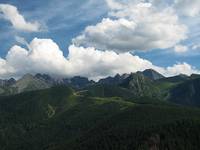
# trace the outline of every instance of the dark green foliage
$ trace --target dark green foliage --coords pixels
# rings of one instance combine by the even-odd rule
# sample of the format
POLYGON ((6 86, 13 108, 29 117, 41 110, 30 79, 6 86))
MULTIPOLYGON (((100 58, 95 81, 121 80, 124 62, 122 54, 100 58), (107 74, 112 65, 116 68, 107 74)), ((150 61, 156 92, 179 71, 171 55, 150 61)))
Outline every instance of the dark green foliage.
MULTIPOLYGON (((176 105, 174 103, 188 106, 200 106, 200 78, 196 75, 189 77, 181 75, 169 78, 164 78, 159 74, 148 69, 147 72, 140 72, 133 74, 116 75, 114 78, 110 77, 105 79, 98 83, 95 83, 84 78, 76 77, 69 80, 63 80, 61 84, 54 80, 48 76, 42 75, 31 76, 27 75, 22 79, 9 86, 3 86, 0 89, 0 94, 5 95, 14 94, 22 92, 21 94, 0 97, 0 150, 199 150, 200 146, 200 112, 199 108, 187 107, 176 105), (74 89, 64 86, 64 84, 72 86, 74 89), (55 82, 56 87, 48 88, 54 85, 55 82), (25 91, 31 91, 33 92, 23 92, 25 91)), ((1 81, 3 85, 5 81, 1 81)))
POLYGON ((196 78, 196 79, 189 80, 178 85, 174 88, 170 90, 170 101, 174 102, 174 103, 186 105, 191 106, 189 105, 196 106, 200 106, 200 78, 196 78))
POLYGON ((153 81, 143 75, 144 74, 139 73, 135 73, 137 74, 132 74, 120 84, 120 86, 128 89, 132 92, 134 93, 134 97, 142 97, 146 96, 151 97, 159 97, 160 95, 160 89, 155 86, 153 82, 153 81))
POLYGON ((126 100, 130 100, 134 98, 135 97, 134 92, 131 91, 127 89, 116 85, 101 84, 97 84, 92 86, 91 86, 85 89, 82 93, 83 94, 86 96, 95 97, 120 97, 126 100))
POLYGON ((58 86, 53 88, 4 97, 0 97, 0 146, 1 150, 58 150, 95 149, 104 150, 111 149, 118 150, 135 149, 140 150, 152 148, 152 146, 162 149, 166 148, 171 149, 195 149, 199 148, 200 123, 199 122, 200 110, 196 108, 188 108, 174 105, 170 103, 147 97, 142 97, 135 99, 129 99, 133 94, 129 91, 121 87, 114 87, 112 92, 108 86, 99 87, 95 87, 94 91, 89 91, 95 93, 89 94, 85 91, 76 92, 72 89, 64 86, 58 86), (92 94, 100 94, 101 98, 95 97, 91 97, 92 94), (103 94, 101 87, 106 91, 103 94), (127 96, 127 99, 121 98, 127 96), (98 90, 100 87, 100 93, 98 90), (115 95, 115 97, 110 96, 115 95))
POLYGON ((191 79, 189 78, 191 77, 184 75, 180 74, 182 75, 172 76, 174 77, 163 78, 159 80, 160 82, 165 81, 173 83, 180 83, 191 79))
POLYGON ((2 97, 0 100, 0 113, 1 117, 0 122, 0 130, 1 128, 0 137, 1 141, 0 142, 0 147, 5 150, 16 149, 25 150, 29 149, 34 150, 44 149, 46 147, 51 144, 58 143, 79 135, 88 130, 92 127, 95 126, 103 120, 125 109, 134 105, 133 103, 125 102, 120 99, 116 98, 88 98, 81 96, 76 95, 71 88, 63 87, 55 87, 53 88, 39 91, 24 93, 18 95, 6 97, 2 97))
POLYGON ((92 149, 101 150, 133 150, 131 149, 140 150, 159 149, 163 150, 168 149, 173 149, 188 150, 192 149, 197 150, 200 146, 199 142, 200 138, 199 134, 200 132, 200 122, 199 117, 200 111, 172 106, 138 105, 134 107, 126 110, 112 117, 90 130, 85 134, 73 140, 62 145, 58 146, 54 148, 50 148, 50 150, 66 150, 70 149, 75 150, 88 150, 92 149))

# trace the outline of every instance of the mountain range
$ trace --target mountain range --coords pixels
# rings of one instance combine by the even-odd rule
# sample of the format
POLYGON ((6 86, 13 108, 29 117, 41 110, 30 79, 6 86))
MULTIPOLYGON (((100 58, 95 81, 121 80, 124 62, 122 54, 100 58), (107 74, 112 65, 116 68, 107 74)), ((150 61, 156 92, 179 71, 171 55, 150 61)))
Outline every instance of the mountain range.
POLYGON ((54 78, 49 75, 45 74, 39 74, 39 73, 35 75, 27 74, 18 80, 12 78, 7 80, 0 80, 0 95, 4 96, 18 94, 24 92, 45 89, 56 86, 68 86, 78 91, 84 91, 84 94, 90 94, 94 96, 106 97, 108 96, 110 97, 117 96, 125 98, 134 98, 149 97, 158 99, 163 100, 168 100, 177 103, 189 105, 199 106, 200 104, 198 100, 200 97, 199 93, 200 79, 200 75, 194 74, 190 76, 182 75, 182 74, 172 77, 165 77, 159 73, 151 69, 149 69, 142 72, 139 72, 128 74, 117 75, 113 77, 109 77, 101 79, 97 82, 88 79, 88 78, 77 76, 70 78, 54 78))
MULTIPOLYGON (((104 84, 117 85, 121 83, 127 78, 134 74, 125 74, 121 75, 117 74, 117 75, 113 77, 109 77, 102 79, 101 79, 97 82, 95 82, 84 77, 77 76, 70 78, 54 78, 49 75, 45 74, 39 74, 39 73, 35 75, 27 74, 25 74, 21 79, 17 80, 16 80, 13 78, 6 80, 0 80, 1 94, 5 94, 6 95, 20 93, 26 91, 30 91, 39 89, 43 89, 51 87, 57 85, 66 85, 71 86, 77 89, 81 89, 94 84, 104 84), (3 89, 10 89, 8 88, 15 89, 15 91, 11 90, 10 92, 3 89)), ((149 69, 150 70, 146 70, 143 72, 138 72, 135 74, 140 74, 152 80, 155 80, 164 78, 164 76, 153 70, 149 69)))
POLYGON ((93 149, 100 150, 171 150, 175 149, 186 150, 198 150, 200 146, 199 142, 200 136, 200 75, 194 74, 190 76, 182 75, 171 77, 166 77, 151 69, 141 72, 119 75, 102 79, 97 82, 91 81, 85 77, 59 78, 51 77, 50 75, 40 74, 33 75, 27 74, 18 80, 13 79, 5 80, 0 80, 0 146, 1 150, 89 150, 93 149))

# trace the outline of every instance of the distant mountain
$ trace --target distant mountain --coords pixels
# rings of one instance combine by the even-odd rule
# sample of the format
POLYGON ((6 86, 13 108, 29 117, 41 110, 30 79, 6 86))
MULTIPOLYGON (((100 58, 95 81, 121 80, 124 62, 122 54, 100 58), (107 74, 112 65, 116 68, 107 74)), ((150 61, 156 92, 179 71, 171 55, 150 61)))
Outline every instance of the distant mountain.
POLYGON ((69 80, 69 85, 75 88, 80 89, 86 87, 95 83, 96 82, 88 80, 88 78, 77 76, 74 77, 69 80))
POLYGON ((143 97, 145 96, 154 97, 156 96, 157 98, 160 93, 159 89, 154 85, 154 82, 147 77, 142 74, 144 73, 136 72, 138 73, 133 73, 120 84, 120 86, 128 89, 133 92, 136 97, 143 97))
POLYGON ((171 89, 170 92, 170 101, 174 102, 175 103, 190 106, 200 106, 200 78, 195 78, 197 79, 193 79, 189 80, 177 85, 176 87, 171 89))
POLYGON ((150 78, 148 79, 156 80, 164 78, 166 78, 161 74, 152 69, 148 69, 142 72, 142 73, 144 76, 150 78))
POLYGON ((190 76, 182 75, 183 74, 172 77, 165 78, 164 76, 157 72, 151 69, 144 70, 146 71, 128 74, 124 74, 120 75, 118 74, 113 77, 109 77, 101 79, 97 82, 92 81, 87 78, 83 77, 77 76, 70 78, 63 78, 53 77, 49 75, 45 74, 39 74, 34 75, 28 74, 25 75, 20 79, 16 81, 16 80, 12 78, 8 80, 0 80, 0 95, 11 95, 24 92, 37 90, 49 88, 55 86, 71 86, 74 90, 79 91, 83 94, 94 97, 120 97, 124 99, 140 99, 145 97, 166 100, 171 99, 169 100, 178 103, 182 103, 177 101, 178 97, 182 94, 186 94, 186 92, 181 93, 181 91, 177 93, 178 86, 182 84, 187 84, 190 80, 192 83, 194 79, 200 79, 200 75, 194 74, 190 76))
POLYGON ((37 78, 30 74, 27 74, 25 75, 14 84, 10 87, 14 88, 15 92, 14 90, 14 93, 19 93, 27 91, 30 91, 49 88, 53 85, 51 85, 42 80, 37 78))
POLYGON ((79 89, 84 88, 90 85, 92 85, 96 82, 88 80, 88 78, 77 76, 70 78, 63 78, 51 77, 50 75, 44 74, 39 74, 39 73, 35 75, 27 74, 26 73, 23 77, 16 81, 16 80, 12 78, 8 80, 0 80, 0 95, 10 95, 24 92, 28 91, 32 91, 37 90, 44 89, 59 85, 64 85, 73 87, 73 88, 78 90, 79 89))
POLYGON ((84 87, 87 87, 89 85, 94 84, 94 81, 92 81, 88 80, 88 78, 77 76, 70 78, 54 78, 48 75, 44 74, 37 74, 34 76, 38 79, 42 80, 47 83, 53 86, 58 85, 66 85, 70 86, 74 88, 80 89, 84 87))
POLYGON ((170 82, 177 83, 180 82, 178 83, 182 82, 192 79, 188 76, 183 74, 179 74, 181 75, 173 76, 174 77, 161 78, 160 81, 165 81, 170 82))
MULTIPOLYGON (((117 75, 113 77, 109 77, 102 79, 100 79, 98 83, 103 84, 112 84, 116 85, 122 83, 123 81, 124 80, 130 76, 130 74, 125 74, 121 75, 117 74, 117 75)), ((148 69, 142 72, 136 72, 142 74, 146 77, 152 80, 156 80, 164 78, 166 78, 161 74, 152 69, 148 69)))
POLYGON ((16 83, 16 80, 13 78, 11 78, 7 80, 0 80, 0 95, 6 95, 11 93, 11 91, 10 86, 16 83))
POLYGON ((1 82, 0 91, 2 96, 0 96, 0 148, 3 150, 91 150, 105 150, 109 149, 120 150, 127 150, 131 149, 138 150, 178 149, 189 150, 194 150, 199 149, 200 145, 199 141, 200 129, 200 93, 200 79, 197 75, 187 76, 183 75, 167 78, 159 78, 150 70, 145 71, 153 73, 153 75, 148 73, 146 75, 142 72, 114 76, 103 79, 98 82, 95 82, 83 77, 61 78, 57 78, 42 74, 31 75, 27 74, 20 79, 16 81, 12 79, 1 82))
MULTIPOLYGON (((37 73, 39 74, 34 75, 28 74, 25 75, 20 79, 16 81, 16 80, 12 78, 8 80, 0 80, 0 95, 7 95, 19 93, 27 91, 30 91, 42 89, 49 88, 53 86, 60 85, 65 85, 70 86, 78 90, 91 86, 95 84, 100 84, 115 85, 119 85, 125 82, 125 80, 132 74, 125 74, 121 75, 117 74, 117 75, 113 77, 109 77, 102 79, 95 83, 95 82, 88 79, 88 78, 77 76, 70 78, 60 78, 49 76, 51 75, 37 73)), ((150 69, 143 72, 140 73, 144 75, 143 76, 153 80, 160 79, 165 77, 153 70, 150 69)), ((138 87, 140 87, 139 84, 138 87)), ((135 91, 137 91, 136 88, 135 91)))
POLYGON ((15 83, 17 81, 13 78, 9 78, 11 79, 5 80, 0 79, 0 87, 7 86, 9 86, 15 83))
POLYGON ((198 74, 193 74, 189 77, 193 79, 200 78, 200 75, 198 74))
POLYGON ((113 97, 118 96, 116 97, 121 97, 124 99, 134 99, 142 97, 153 97, 157 99, 159 99, 161 94, 160 91, 160 89, 158 88, 156 83, 154 83, 154 80, 150 79, 151 78, 145 76, 142 72, 136 72, 138 73, 125 74, 121 75, 117 74, 117 75, 113 77, 109 77, 104 79, 99 80, 97 83, 87 88, 85 88, 86 93, 91 96, 106 97, 113 97))
POLYGON ((54 78, 49 75, 45 74, 41 74, 39 73, 34 76, 35 78, 43 81, 47 83, 48 84, 52 85, 56 84, 56 82, 54 78))
POLYGON ((123 82, 123 80, 130 76, 130 74, 125 74, 121 75, 117 74, 117 75, 113 77, 109 77, 102 79, 100 79, 98 83, 101 84, 106 84, 117 85, 123 82))

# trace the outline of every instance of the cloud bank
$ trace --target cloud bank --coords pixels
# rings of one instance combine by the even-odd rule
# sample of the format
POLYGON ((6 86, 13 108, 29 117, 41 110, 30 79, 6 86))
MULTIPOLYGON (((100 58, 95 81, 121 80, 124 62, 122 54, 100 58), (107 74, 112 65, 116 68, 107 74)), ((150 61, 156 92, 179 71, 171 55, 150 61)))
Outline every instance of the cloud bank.
POLYGON ((5 19, 11 22, 12 26, 16 29, 30 32, 37 32, 41 30, 41 25, 37 22, 27 22, 24 17, 20 14, 18 10, 15 6, 8 4, 0 4, 0 13, 2 13, 4 18, 5 19))
POLYGON ((175 0, 175 7, 179 12, 180 13, 185 16, 194 17, 199 15, 200 13, 200 1, 198 0, 175 0))
MULTIPOLYGON (((156 7, 154 4, 161 5, 161 0, 129 0, 123 1, 111 0, 107 0, 107 3, 110 9, 107 18, 103 18, 100 22, 95 25, 88 26, 83 32, 72 40, 72 45, 69 46, 68 50, 69 52, 67 57, 63 56, 63 52, 53 40, 49 39, 43 39, 35 38, 29 43, 24 39, 18 36, 15 37, 17 42, 28 47, 26 48, 16 45, 11 48, 5 58, 6 59, 0 58, 0 78, 19 77, 27 73, 43 73, 61 77, 84 76, 90 79, 97 80, 109 76, 113 76, 118 73, 120 74, 141 71, 151 68, 161 73, 166 76, 171 76, 181 74, 189 75, 193 73, 200 73, 200 71, 185 62, 172 65, 174 66, 164 67, 156 66, 149 61, 138 56, 131 54, 130 51, 135 50, 145 51, 155 49, 162 49, 173 48, 176 53, 182 53, 188 51, 188 47, 180 44, 183 40, 187 39, 188 28, 180 21, 175 8, 182 14, 186 0, 177 0, 172 5, 165 7, 156 7), (176 8, 180 2, 181 3, 180 8, 176 8)), ((33 23, 25 21, 24 17, 20 15, 16 7, 12 6, 12 5, 0 4, 0 12, 2 12, 5 18, 11 22, 14 28, 26 31, 40 31, 40 26, 37 22, 33 23)), ((198 15, 198 8, 196 11, 186 16, 194 16, 198 15)))
POLYGON ((99 51, 92 47, 87 48, 79 47, 72 45, 69 48, 69 53, 67 57, 64 56, 63 53, 58 46, 53 40, 49 39, 40 39, 36 38, 31 41, 29 45, 29 49, 25 49, 21 47, 16 45, 11 48, 8 53, 5 59, 0 59, 0 78, 15 77, 19 77, 26 73, 44 73, 60 77, 70 77, 78 75, 88 77, 93 80, 97 80, 101 78, 109 76, 113 76, 118 73, 120 74, 133 72, 140 71, 151 68, 156 70, 167 76, 176 75, 181 73, 189 75, 193 73, 198 73, 200 72, 186 63, 178 64, 170 67, 164 68, 154 65, 149 61, 133 55, 127 52, 119 54, 111 51, 99 51))
POLYGON ((168 7, 162 10, 155 8, 151 3, 139 2, 135 1, 128 3, 120 3, 116 1, 112 0, 107 0, 108 4, 111 9, 109 13, 111 17, 109 18, 105 18, 99 23, 93 26, 89 26, 84 30, 82 34, 72 40, 74 44, 78 46, 91 47, 95 47, 101 50, 113 50, 117 52, 128 52, 132 50, 143 50, 160 49, 164 49, 173 47, 181 41, 187 39, 187 28, 184 24, 180 23, 179 19, 177 15, 171 7, 168 7))

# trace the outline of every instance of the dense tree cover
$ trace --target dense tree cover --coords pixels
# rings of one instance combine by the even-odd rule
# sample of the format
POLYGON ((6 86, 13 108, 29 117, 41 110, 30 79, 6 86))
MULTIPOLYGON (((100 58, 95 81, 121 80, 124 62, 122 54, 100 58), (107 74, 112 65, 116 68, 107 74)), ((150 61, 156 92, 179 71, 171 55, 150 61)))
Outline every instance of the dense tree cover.
POLYGON ((115 92, 107 92, 107 88, 103 94, 96 92, 99 90, 89 91, 79 91, 77 92, 72 89, 65 86, 58 86, 49 89, 34 91, 11 96, 0 97, 0 146, 1 150, 79 150, 93 149, 101 150, 125 150, 134 149, 138 150, 153 149, 178 149, 182 150, 187 149, 192 149, 194 150, 199 148, 200 134, 200 110, 197 108, 190 108, 176 105, 163 101, 147 97, 142 97, 135 99, 131 97, 132 93, 123 88, 112 87, 115 92), (106 96, 105 94, 113 93, 113 95, 106 96), (124 92, 119 92, 121 88, 124 92), (126 90, 127 94, 123 94, 126 90))
POLYGON ((169 100, 175 103, 176 103, 189 106, 200 106, 200 78, 194 78, 196 79, 189 80, 178 85, 174 88, 170 90, 170 93, 171 95, 169 100))
POLYGON ((177 121, 163 125, 156 125, 149 127, 141 127, 136 129, 133 127, 113 127, 113 125, 106 128, 105 126, 97 128, 94 130, 90 131, 90 133, 78 139, 71 145, 66 145, 62 147, 61 146, 54 149, 67 149, 67 147, 73 147, 70 149, 85 150, 93 149, 100 150, 134 150, 132 149, 139 150, 150 150, 148 149, 157 150, 198 150, 200 146, 199 142, 200 140, 199 133, 200 135, 200 124, 199 120, 180 120, 182 121, 177 121))

